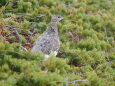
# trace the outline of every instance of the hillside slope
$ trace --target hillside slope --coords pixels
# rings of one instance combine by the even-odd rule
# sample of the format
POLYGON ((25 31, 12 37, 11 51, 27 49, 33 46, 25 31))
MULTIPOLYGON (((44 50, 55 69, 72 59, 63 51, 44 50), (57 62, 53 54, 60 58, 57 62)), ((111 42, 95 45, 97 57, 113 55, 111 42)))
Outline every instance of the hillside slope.
POLYGON ((114 86, 115 82, 114 81, 115 72, 114 67, 115 69, 115 17, 115 0, 1 0, 0 3, 0 86, 114 86), (65 18, 62 22, 58 23, 59 33, 61 44, 60 50, 57 56, 58 58, 52 56, 46 61, 44 61, 44 54, 33 54, 30 50, 38 36, 44 32, 50 20, 51 16, 56 14, 59 14, 65 18), (45 15, 44 17, 40 17, 39 14, 45 15), (77 82, 76 80, 82 80, 77 82), (85 79, 87 81, 81 81, 85 79))

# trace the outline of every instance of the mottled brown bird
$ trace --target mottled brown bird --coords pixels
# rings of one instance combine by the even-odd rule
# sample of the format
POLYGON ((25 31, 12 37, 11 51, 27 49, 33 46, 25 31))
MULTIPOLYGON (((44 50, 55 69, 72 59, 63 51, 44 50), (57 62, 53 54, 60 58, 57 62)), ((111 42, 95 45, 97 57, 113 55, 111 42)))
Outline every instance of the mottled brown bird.
POLYGON ((57 22, 63 19, 60 15, 54 15, 56 16, 52 16, 51 21, 49 25, 46 30, 47 31, 42 32, 44 33, 40 35, 42 36, 39 36, 32 49, 32 52, 38 53, 43 52, 46 56, 46 58, 50 57, 47 55, 54 53, 54 55, 57 55, 60 45, 60 43, 58 33, 57 22))

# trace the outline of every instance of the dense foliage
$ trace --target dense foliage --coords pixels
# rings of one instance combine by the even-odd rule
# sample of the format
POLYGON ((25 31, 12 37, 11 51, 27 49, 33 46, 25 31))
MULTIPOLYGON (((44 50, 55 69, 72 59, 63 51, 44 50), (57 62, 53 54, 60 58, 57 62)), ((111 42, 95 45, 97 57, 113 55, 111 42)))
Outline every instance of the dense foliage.
POLYGON ((115 10, 115 0, 0 0, 0 86, 114 86, 115 74, 114 67, 115 69, 115 10), (62 22, 58 23, 59 33, 61 44, 60 50, 58 56, 59 58, 52 56, 47 60, 44 60, 44 54, 35 54, 31 53, 30 48, 31 50, 32 45, 40 34, 45 30, 47 26, 50 21, 51 15, 59 14, 65 18, 62 22), (71 82, 77 80, 83 80, 86 79, 89 81, 71 82), (39 13, 45 15, 44 17, 39 17, 39 13))

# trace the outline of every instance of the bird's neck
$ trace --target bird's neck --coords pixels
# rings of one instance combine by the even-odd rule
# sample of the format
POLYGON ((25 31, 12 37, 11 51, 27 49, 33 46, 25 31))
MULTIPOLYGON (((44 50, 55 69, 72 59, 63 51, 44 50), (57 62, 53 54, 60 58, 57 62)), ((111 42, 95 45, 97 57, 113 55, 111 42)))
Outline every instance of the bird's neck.
POLYGON ((58 34, 58 31, 56 22, 50 22, 49 27, 47 29, 48 32, 54 34, 58 34))
POLYGON ((55 22, 50 22, 50 26, 52 26, 57 28, 57 23, 55 22))

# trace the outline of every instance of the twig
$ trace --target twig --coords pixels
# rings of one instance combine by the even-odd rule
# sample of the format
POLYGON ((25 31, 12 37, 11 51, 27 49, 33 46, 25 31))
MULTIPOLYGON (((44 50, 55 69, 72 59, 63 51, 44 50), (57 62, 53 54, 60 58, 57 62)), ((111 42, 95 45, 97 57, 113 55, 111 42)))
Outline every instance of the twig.
MULTIPOLYGON (((110 44, 107 38, 107 31, 106 27, 104 27, 105 35, 105 39, 108 44, 110 44)), ((108 61, 111 67, 111 62, 108 56, 109 55, 106 56, 108 61)), ((107 52, 107 49, 104 51, 107 52)))
POLYGON ((77 82, 84 82, 89 81, 87 79, 83 80, 79 80, 69 81, 69 77, 67 75, 66 79, 65 83, 66 81, 66 85, 64 86, 70 86, 68 85, 74 83, 75 84, 77 82))
POLYGON ((38 14, 37 18, 38 17, 42 17, 46 15, 42 14, 38 14))
POLYGON ((21 49, 27 51, 27 49, 25 47, 21 46, 21 49))
POLYGON ((10 3, 8 2, 6 2, 5 7, 10 3))
POLYGON ((71 83, 82 82, 84 82, 89 81, 87 79, 85 80, 75 80, 68 83, 71 83))
POLYGON ((69 81, 67 76, 66 85, 67 86, 69 86, 69 81))
POLYGON ((105 38, 108 44, 110 44, 107 38, 107 30, 104 26, 105 36, 105 38))
POLYGON ((18 32, 16 29, 17 28, 12 28, 14 29, 17 36, 18 36, 20 46, 22 43, 22 41, 18 32))
MULTIPOLYGON (((87 82, 89 80, 85 79, 87 80, 78 80, 70 81, 69 83, 69 80, 68 83, 68 84, 65 84, 69 86, 69 84, 70 83, 82 82, 87 82)), ((52 82, 57 82, 62 83, 67 82, 68 81, 55 81, 52 82)))

